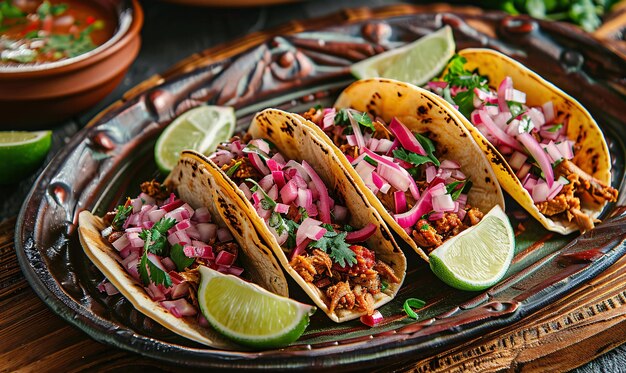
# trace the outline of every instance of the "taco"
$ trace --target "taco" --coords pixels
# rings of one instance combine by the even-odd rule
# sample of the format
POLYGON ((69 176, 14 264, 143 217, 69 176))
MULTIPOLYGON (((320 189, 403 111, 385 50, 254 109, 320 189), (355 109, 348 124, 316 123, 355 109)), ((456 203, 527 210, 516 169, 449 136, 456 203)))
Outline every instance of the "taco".
POLYGON ((203 174, 202 170, 195 170, 169 182, 176 190, 181 200, 155 181, 141 184, 142 193, 136 199, 130 199, 102 218, 85 211, 79 214, 79 238, 85 252, 89 258, 107 278, 97 287, 111 295, 118 291, 128 299, 136 309, 173 332, 189 339, 215 348, 228 349, 241 349, 210 327, 200 312, 196 296, 200 278, 198 271, 199 266, 205 266, 249 280, 278 295, 289 296, 286 279, 268 247, 255 234, 255 229, 238 210, 234 208, 217 192, 213 181, 203 174), (238 231, 229 231, 226 225, 235 225, 238 231))
POLYGON ((406 259, 379 215, 362 194, 328 145, 313 135, 300 116, 269 108, 256 115, 246 136, 221 144, 216 152, 203 162, 203 156, 186 152, 182 157, 193 158, 202 164, 214 165, 213 177, 223 184, 222 193, 248 213, 250 220, 256 225, 259 234, 274 250, 275 254, 285 269, 321 309, 336 323, 374 314, 377 308, 391 300, 398 292, 406 274, 406 259))
POLYGON ((472 140, 469 133, 450 111, 440 104, 434 94, 409 84, 383 79, 369 79, 355 82, 343 91, 332 108, 313 108, 303 115, 320 138, 331 144, 342 163, 363 190, 370 202, 380 213, 392 229, 427 261, 427 254, 439 246, 449 238, 478 223, 495 204, 504 207, 504 199, 493 172, 479 147, 472 140))
POLYGON ((523 207, 549 230, 563 234, 592 229, 606 203, 617 201, 617 190, 611 187, 611 167, 609 151, 601 130, 587 110, 567 94, 518 62, 498 52, 487 49, 464 49, 451 60, 440 81, 429 82, 429 88, 441 95, 440 101, 456 106, 458 116, 487 155, 502 187, 523 207))

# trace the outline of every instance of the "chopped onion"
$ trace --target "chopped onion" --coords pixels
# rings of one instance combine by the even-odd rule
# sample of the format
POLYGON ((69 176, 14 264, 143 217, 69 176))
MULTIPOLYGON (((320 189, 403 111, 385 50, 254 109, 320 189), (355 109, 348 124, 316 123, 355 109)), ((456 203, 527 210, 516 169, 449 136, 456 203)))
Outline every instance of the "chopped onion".
POLYGON ((298 188, 295 181, 292 179, 287 182, 283 188, 282 187, 279 193, 281 198, 281 199, 284 204, 289 204, 296 200, 298 196, 298 188))
POLYGON ((161 301, 160 304, 176 317, 179 318, 190 316, 194 316, 197 314, 197 310, 188 302, 183 298, 169 301, 161 301))
POLYGON ((519 170, 524 164, 528 158, 528 156, 520 152, 516 151, 515 151, 509 160, 509 164, 513 170, 519 170))
POLYGON ((389 125, 389 129, 394 135, 405 149, 412 152, 425 156, 426 152, 417 139, 409 129, 396 118, 394 117, 389 125))
POLYGON ((323 223, 320 221, 309 217, 303 220, 300 225, 296 233, 296 245, 298 246, 308 238, 310 239, 309 234, 312 228, 320 226, 323 223))
POLYGON ((270 172, 269 168, 265 165, 258 154, 254 153, 248 153, 248 157, 251 163, 262 175, 266 175, 270 173, 270 172))
POLYGON ((542 105, 543 113, 545 120, 546 123, 551 123, 554 121, 555 117, 554 107, 552 102, 548 101, 542 105))
POLYGON ((356 243, 365 241, 375 233, 377 229, 376 225, 372 223, 368 223, 366 226, 356 231, 348 232, 345 239, 347 243, 356 243))
POLYGON ((515 139, 506 133, 499 127, 497 126, 489 116, 486 111, 482 110, 478 112, 483 123, 491 134, 497 138, 497 140, 507 145, 514 149, 521 151, 523 150, 515 139))
POLYGON ((549 157, 548 156, 540 145, 533 136, 528 133, 522 133, 517 136, 518 140, 522 143, 533 157, 538 163, 540 167, 544 174, 547 183, 550 188, 554 184, 554 175, 549 157))

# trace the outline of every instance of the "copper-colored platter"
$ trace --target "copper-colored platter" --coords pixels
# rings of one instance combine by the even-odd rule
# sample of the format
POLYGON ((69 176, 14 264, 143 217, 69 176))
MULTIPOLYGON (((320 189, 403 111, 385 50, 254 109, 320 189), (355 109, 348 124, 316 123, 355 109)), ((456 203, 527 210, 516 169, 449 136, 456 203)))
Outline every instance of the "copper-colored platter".
MULTIPOLYGON (((386 320, 372 330, 356 322, 335 325, 322 314, 317 314, 307 332, 300 340, 285 349, 257 352, 230 352, 208 349, 170 333, 135 311, 129 303, 119 296, 105 297, 94 287, 103 277, 85 257, 76 237, 76 216, 84 208, 103 214, 128 194, 134 194, 137 182, 154 176, 156 168, 151 151, 159 132, 177 115, 202 103, 236 106, 241 130, 246 127, 253 112, 269 106, 298 111, 317 103, 330 104, 336 94, 352 80, 347 71, 351 63, 415 39, 445 24, 452 26, 459 47, 488 46, 512 55, 576 97, 592 112, 604 130, 613 161, 613 185, 624 192, 626 120, 621 113, 626 97, 620 90, 626 71, 624 61, 615 53, 573 27, 469 9, 450 9, 401 6, 378 10, 356 9, 310 22, 296 23, 274 31, 250 35, 246 39, 190 57, 162 76, 156 76, 128 93, 123 100, 111 106, 69 142, 42 174, 27 199, 16 227, 17 255, 23 270, 33 289, 55 312, 99 341, 164 361, 200 367, 260 368, 356 368, 355 362, 368 363, 367 367, 416 359, 449 348, 468 338, 513 323, 601 272, 626 252, 626 218, 623 197, 604 214, 605 222, 583 236, 560 236, 544 231, 536 222, 523 222, 527 230, 517 236, 517 254, 506 279, 485 293, 455 291, 439 282, 416 256, 407 250, 410 265, 405 284, 395 300, 381 309, 386 320), (400 308, 407 297, 417 297, 428 301, 417 322, 406 318, 400 308)), ((307 300, 292 287, 293 296, 307 300)))

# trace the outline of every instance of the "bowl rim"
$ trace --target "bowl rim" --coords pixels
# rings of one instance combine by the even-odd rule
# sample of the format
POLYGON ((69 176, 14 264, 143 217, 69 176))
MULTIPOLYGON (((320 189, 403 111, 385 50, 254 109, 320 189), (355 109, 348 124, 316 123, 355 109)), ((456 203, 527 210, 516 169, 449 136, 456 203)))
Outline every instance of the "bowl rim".
POLYGON ((122 0, 122 4, 126 3, 126 6, 118 13, 118 17, 120 24, 115 34, 104 43, 91 51, 78 56, 54 62, 31 65, 7 66, 4 67, 0 65, 0 78, 13 78, 36 77, 44 75, 51 75, 55 73, 62 73, 82 68, 89 65, 94 64, 114 54, 128 44, 134 37, 138 35, 143 25, 144 19, 144 14, 138 0, 122 0))

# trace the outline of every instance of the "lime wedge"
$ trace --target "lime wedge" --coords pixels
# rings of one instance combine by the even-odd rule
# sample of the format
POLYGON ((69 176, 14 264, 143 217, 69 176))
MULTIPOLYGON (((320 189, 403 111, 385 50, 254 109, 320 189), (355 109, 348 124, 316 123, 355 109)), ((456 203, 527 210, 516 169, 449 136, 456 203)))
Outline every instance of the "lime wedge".
POLYGON ((207 154, 213 151, 219 143, 228 140, 234 132, 236 120, 233 107, 209 106, 204 105, 189 110, 178 117, 165 129, 158 139, 155 148, 155 158, 157 165, 162 173, 167 174, 175 166, 182 151, 186 149, 192 149, 207 154))
POLYGON ((455 52, 455 44, 452 31, 448 25, 439 30, 402 47, 385 52, 352 65, 351 71, 354 76, 359 79, 378 77, 394 79, 420 86, 439 75, 455 52))
POLYGON ((447 284, 458 289, 472 291, 485 289, 497 283, 505 274, 513 258, 515 245, 513 230, 505 213, 499 206, 495 206, 489 213, 485 215, 479 224, 462 232, 444 243, 429 255, 431 269, 439 278, 447 284))
POLYGON ((315 312, 316 308, 287 298, 276 295, 258 286, 231 275, 225 275, 206 267, 200 266, 201 281, 198 293, 198 301, 203 315, 214 328, 226 336, 242 344, 257 348, 273 348, 286 345, 298 339, 309 324, 309 316, 315 312))
POLYGON ((50 149, 51 143, 51 131, 39 131, 35 132, 17 131, 0 132, 0 184, 9 184, 14 183, 34 172, 41 164, 44 160, 50 149))

